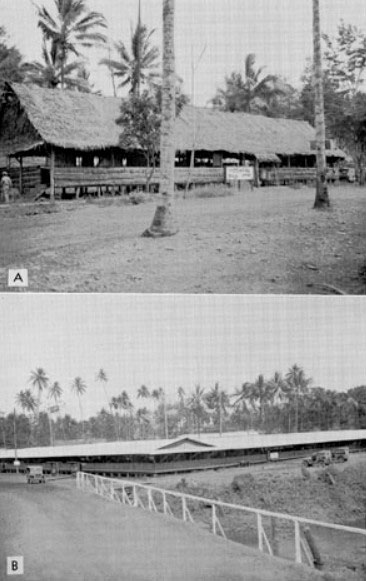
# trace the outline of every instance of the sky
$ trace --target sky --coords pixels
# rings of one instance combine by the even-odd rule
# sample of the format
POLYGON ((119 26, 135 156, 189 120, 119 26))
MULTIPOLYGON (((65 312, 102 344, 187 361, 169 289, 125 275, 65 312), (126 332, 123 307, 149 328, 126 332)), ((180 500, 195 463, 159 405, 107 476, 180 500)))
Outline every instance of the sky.
MULTIPOLYGON (((257 54, 257 66, 266 66, 265 72, 280 75, 297 87, 307 60, 312 55, 312 0, 176 0, 176 55, 177 73, 183 80, 183 90, 192 97, 192 63, 195 69, 195 86, 194 103, 203 106, 213 97, 218 87, 223 85, 224 77, 234 71, 242 71, 245 57, 250 52, 257 54)), ((35 2, 31 0, 0 0, 0 24, 7 29, 10 41, 18 47, 28 61, 39 59, 41 50, 41 34, 37 26, 35 2)), ((136 23, 138 0, 88 0, 89 8, 104 13, 108 23, 108 36, 113 47, 113 42, 123 40, 128 46, 131 35, 131 24, 136 23)), ((356 25, 366 32, 366 0, 321 0, 322 30, 331 36, 335 35, 340 20, 356 25)), ((106 49, 88 51, 89 68, 95 88, 106 94, 112 94, 112 84, 105 67, 98 66, 99 59, 107 56, 106 49)), ((153 38, 156 45, 161 47, 161 12, 162 0, 141 0, 142 10, 142 21, 151 29, 156 29, 153 38)), ((39 0, 39 4, 53 10, 54 0, 39 0)))
POLYGON ((0 296, 0 347, 1 351, 0 380, 0 411, 8 413, 14 406, 16 393, 30 387, 29 373, 38 367, 44 368, 51 382, 58 380, 64 391, 65 411, 78 418, 79 412, 76 398, 69 388, 75 376, 80 376, 88 387, 82 402, 86 418, 107 405, 103 389, 95 380, 98 369, 103 368, 108 375, 107 392, 109 397, 115 396, 126 389, 136 405, 142 407, 146 402, 136 399, 136 391, 143 383, 151 389, 162 387, 166 390, 168 401, 174 401, 179 385, 189 394, 198 383, 206 389, 213 387, 217 380, 230 394, 245 381, 253 381, 261 372, 268 378, 277 370, 285 373, 291 365, 297 362, 314 381, 313 385, 336 390, 344 390, 366 383, 366 302, 363 297, 222 295, 44 294, 9 293, 0 296))

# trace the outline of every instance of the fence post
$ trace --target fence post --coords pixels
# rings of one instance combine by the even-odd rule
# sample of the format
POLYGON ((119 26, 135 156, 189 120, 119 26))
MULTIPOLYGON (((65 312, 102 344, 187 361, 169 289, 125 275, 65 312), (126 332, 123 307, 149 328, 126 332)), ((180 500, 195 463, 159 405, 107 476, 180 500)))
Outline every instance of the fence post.
POLYGON ((259 550, 263 552, 263 545, 262 526, 262 517, 260 513, 257 513, 257 522, 258 542, 258 546, 259 550))
POLYGON ((301 555, 301 544, 300 529, 300 525, 298 520, 294 520, 295 532, 295 560, 298 564, 302 562, 301 555))
POLYGON ((138 506, 138 498, 137 494, 136 485, 133 485, 133 506, 136 507, 138 506))
POLYGON ((310 549, 312 557, 313 557, 313 562, 316 568, 320 570, 323 569, 324 564, 322 559, 320 553, 319 549, 313 536, 309 527, 304 527, 303 532, 306 540, 310 549))
POLYGON ((186 508, 186 500, 185 496, 182 496, 182 509, 183 521, 185 522, 187 521, 186 508))
POLYGON ((215 536, 216 534, 216 507, 213 503, 212 505, 212 531, 215 536))
POLYGON ((271 540, 273 552, 274 556, 278 556, 279 552, 278 538, 276 517, 271 517, 271 540))

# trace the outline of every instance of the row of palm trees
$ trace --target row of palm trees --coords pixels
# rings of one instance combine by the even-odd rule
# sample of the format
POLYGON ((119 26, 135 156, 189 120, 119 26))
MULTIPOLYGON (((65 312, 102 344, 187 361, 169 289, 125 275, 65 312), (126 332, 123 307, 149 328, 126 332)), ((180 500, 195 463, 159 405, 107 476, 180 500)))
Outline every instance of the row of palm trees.
POLYGON ((200 434, 202 430, 217 431, 244 429, 265 432, 295 432, 304 430, 359 427, 366 419, 366 388, 354 388, 362 391, 339 392, 311 386, 312 381, 298 364, 294 364, 284 376, 278 371, 268 380, 261 374, 252 382, 244 382, 230 394, 218 382, 209 390, 198 385, 187 395, 183 387, 178 388, 175 402, 168 401, 164 388, 151 388, 141 384, 136 393, 136 400, 144 400, 145 405, 136 409, 127 391, 123 390, 120 394, 110 396, 108 392, 108 375, 102 367, 95 376, 103 391, 106 404, 96 417, 85 420, 83 412, 83 399, 88 390, 86 383, 81 377, 75 377, 70 386, 70 390, 78 400, 80 419, 78 423, 69 416, 61 416, 63 389, 57 381, 51 382, 45 370, 41 368, 32 371, 29 378, 30 388, 20 391, 16 396, 16 404, 29 419, 30 429, 29 442, 44 442, 46 437, 39 432, 48 426, 50 444, 54 443, 56 431, 66 440, 65 425, 74 422, 74 434, 83 439, 97 437, 117 440, 156 437, 168 437, 194 432, 200 434), (42 402, 43 395, 47 395, 47 404, 42 402))
POLYGON ((90 91, 91 87, 83 53, 90 47, 104 47, 108 52, 108 57, 101 59, 100 64, 109 68, 115 97, 118 88, 129 87, 130 93, 138 96, 142 83, 152 83, 159 75, 157 71, 159 51, 151 42, 154 30, 149 31, 145 25, 141 23, 140 12, 137 24, 131 35, 130 49, 122 40, 112 44, 118 58, 112 58, 111 44, 106 35, 107 22, 103 14, 89 9, 85 0, 54 0, 54 9, 50 10, 44 6, 36 6, 38 21, 38 26, 42 33, 42 60, 26 64, 23 68, 25 80, 49 88, 74 89, 84 92, 90 91))

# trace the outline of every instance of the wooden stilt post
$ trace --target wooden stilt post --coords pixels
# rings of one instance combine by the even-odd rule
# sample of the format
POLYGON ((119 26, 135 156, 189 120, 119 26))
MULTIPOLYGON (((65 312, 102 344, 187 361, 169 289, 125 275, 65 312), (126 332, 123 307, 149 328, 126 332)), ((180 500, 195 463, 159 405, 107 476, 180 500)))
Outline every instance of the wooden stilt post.
POLYGON ((255 187, 259 187, 260 185, 259 167, 259 163, 257 159, 256 158, 254 164, 254 168, 255 180, 254 178, 255 187))
POLYGON ((21 197, 23 194, 23 159, 21 155, 18 160, 19 162, 19 191, 21 197))
POLYGON ((53 147, 51 147, 50 156, 50 202, 54 203, 55 199, 55 152, 53 147))

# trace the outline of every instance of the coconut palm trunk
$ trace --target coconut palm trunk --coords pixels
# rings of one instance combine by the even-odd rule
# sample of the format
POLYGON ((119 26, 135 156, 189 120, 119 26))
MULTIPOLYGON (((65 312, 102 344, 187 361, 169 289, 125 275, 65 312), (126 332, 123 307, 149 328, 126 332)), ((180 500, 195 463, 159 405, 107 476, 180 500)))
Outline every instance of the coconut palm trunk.
POLYGON ((317 165, 316 184, 316 192, 314 208, 323 208, 330 205, 326 176, 325 134, 324 100, 323 89, 322 57, 321 52, 320 12, 319 7, 319 0, 313 0, 313 43, 314 59, 313 68, 315 96, 315 119, 316 141, 316 161, 317 165))
POLYGON ((174 10, 175 0, 163 0, 163 75, 162 98, 162 114, 160 148, 160 185, 159 200, 151 226, 142 234, 146 236, 155 237, 170 236, 176 234, 178 230, 173 211, 174 195, 175 138, 175 62, 174 39, 174 10))

